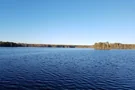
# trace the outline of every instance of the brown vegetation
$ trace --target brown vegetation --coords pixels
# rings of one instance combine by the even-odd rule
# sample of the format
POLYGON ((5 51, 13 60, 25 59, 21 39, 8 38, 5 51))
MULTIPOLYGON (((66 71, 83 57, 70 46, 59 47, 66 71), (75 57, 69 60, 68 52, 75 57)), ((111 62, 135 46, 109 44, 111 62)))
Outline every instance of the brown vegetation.
POLYGON ((127 44, 115 43, 101 42, 97 43, 95 43, 94 46, 94 48, 100 50, 104 50, 117 49, 135 49, 135 44, 127 44))

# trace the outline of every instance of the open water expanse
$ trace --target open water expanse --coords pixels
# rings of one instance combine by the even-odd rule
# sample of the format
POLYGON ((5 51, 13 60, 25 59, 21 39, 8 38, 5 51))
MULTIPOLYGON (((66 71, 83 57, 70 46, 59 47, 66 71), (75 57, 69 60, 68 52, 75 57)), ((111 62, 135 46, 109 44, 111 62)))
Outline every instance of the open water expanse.
POLYGON ((52 90, 135 90, 135 50, 100 50, 76 48, 0 48, 0 90, 12 90, 10 89, 17 90, 47 90, 45 89, 52 90))

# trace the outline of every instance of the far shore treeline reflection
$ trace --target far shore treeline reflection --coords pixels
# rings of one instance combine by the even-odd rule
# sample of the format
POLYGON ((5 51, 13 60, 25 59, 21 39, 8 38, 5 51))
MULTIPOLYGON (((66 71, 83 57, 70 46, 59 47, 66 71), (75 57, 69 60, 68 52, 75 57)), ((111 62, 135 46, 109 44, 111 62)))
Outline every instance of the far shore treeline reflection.
POLYGON ((4 42, 0 41, 0 47, 50 47, 54 48, 52 47, 61 48, 93 48, 93 46, 91 45, 64 45, 50 44, 32 44, 22 43, 8 42, 4 42))

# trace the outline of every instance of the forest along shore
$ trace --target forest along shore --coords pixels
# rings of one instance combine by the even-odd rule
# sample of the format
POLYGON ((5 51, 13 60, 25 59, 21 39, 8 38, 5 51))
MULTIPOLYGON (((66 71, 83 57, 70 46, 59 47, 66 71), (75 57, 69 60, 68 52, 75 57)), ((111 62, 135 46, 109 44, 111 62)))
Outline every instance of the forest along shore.
POLYGON ((6 42, 0 41, 0 47, 48 47, 52 48, 50 47, 54 48, 52 47, 61 48, 93 48, 93 45, 64 45, 50 44, 34 44, 20 43, 10 42, 6 42))
POLYGON ((100 43, 95 43, 93 47, 97 50, 105 50, 118 49, 135 49, 135 44, 128 44, 116 43, 102 42, 98 42, 100 43))
POLYGON ((0 47, 45 47, 54 48, 52 47, 57 48, 94 48, 96 50, 104 50, 119 49, 135 49, 135 44, 128 44, 116 43, 102 42, 95 43, 94 45, 65 45, 51 44, 34 44, 20 43, 10 42, 6 42, 0 41, 0 47))

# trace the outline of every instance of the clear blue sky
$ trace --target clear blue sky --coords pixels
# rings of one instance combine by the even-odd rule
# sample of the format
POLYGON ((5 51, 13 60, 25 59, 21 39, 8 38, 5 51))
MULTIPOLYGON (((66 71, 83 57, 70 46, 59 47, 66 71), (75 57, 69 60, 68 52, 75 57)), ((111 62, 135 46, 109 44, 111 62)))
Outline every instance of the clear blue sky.
POLYGON ((17 42, 36 43, 40 43, 61 44, 92 44, 96 42, 103 41, 115 42, 128 43, 135 43, 135 0, 0 0, 0 41, 12 41, 17 42))

